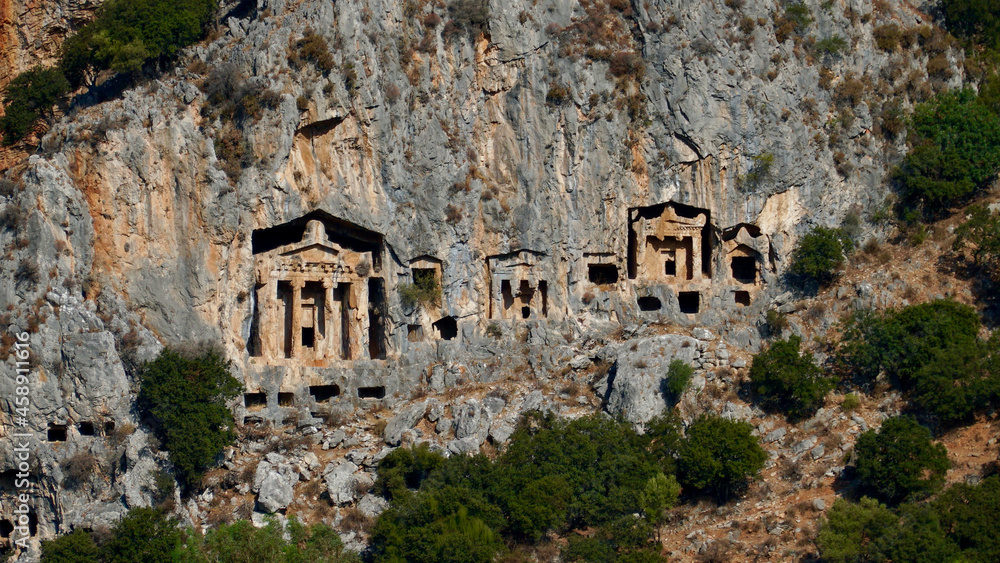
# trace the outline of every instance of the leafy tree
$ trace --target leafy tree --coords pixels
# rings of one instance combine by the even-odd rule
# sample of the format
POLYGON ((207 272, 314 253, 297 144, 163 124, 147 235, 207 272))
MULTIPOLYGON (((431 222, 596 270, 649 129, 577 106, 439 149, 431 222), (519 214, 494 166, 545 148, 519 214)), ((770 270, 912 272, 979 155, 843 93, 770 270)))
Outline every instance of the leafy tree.
POLYGON ((649 479, 640 498, 642 508, 647 520, 655 527, 657 535, 659 541, 659 532, 666 519, 666 512, 676 505, 681 489, 674 476, 667 476, 662 473, 658 473, 649 479))
POLYGON ((945 446, 931 442, 931 432, 909 417, 900 417, 886 420, 878 431, 870 430, 859 436, 855 449, 857 456, 857 472, 864 483, 881 499, 894 503, 910 498, 916 498, 934 491, 943 483, 945 473, 950 466, 945 446))
POLYGON ((688 386, 694 373, 693 368, 682 360, 674 359, 669 363, 666 381, 666 390, 675 402, 679 399, 688 386))
POLYGON ((112 536, 100 549, 100 563, 172 563, 174 559, 173 555, 180 547, 182 536, 175 520, 169 518, 162 510, 151 508, 136 508, 129 511, 115 527, 112 536))
POLYGON ((996 526, 1000 518, 1000 476, 990 476, 976 486, 959 483, 951 486, 932 503, 932 507, 939 515, 941 528, 947 531, 948 536, 962 551, 963 556, 970 561, 1000 561, 1000 536, 996 532, 996 526))
POLYGON ((870 550, 874 540, 883 536, 887 530, 897 525, 899 518, 890 510, 875 500, 864 496, 857 504, 840 499, 836 500, 821 525, 816 542, 823 560, 832 563, 851 563, 858 561, 870 560, 870 550))
POLYGON ((41 563, 98 563, 98 549, 90 534, 82 529, 78 528, 71 533, 41 543, 41 563))
POLYGON ((811 232, 802 237, 792 255, 792 260, 789 272, 793 275, 825 285, 833 281, 836 275, 836 271, 843 263, 845 256, 845 250, 849 248, 849 242, 840 230, 821 227, 815 227, 811 232))
POLYGON ((37 66, 16 76, 4 89, 5 115, 0 118, 0 130, 3 134, 4 144, 9 145, 25 137, 33 124, 41 117, 50 114, 52 108, 70 88, 66 79, 58 68, 46 68, 37 66))
POLYGON ((768 456, 752 433, 752 427, 746 422, 729 420, 714 416, 702 416, 688 427, 686 438, 681 445, 678 463, 682 485, 698 490, 709 490, 726 497, 733 490, 742 487, 762 469, 768 456))
POLYGON ((233 440, 234 419, 225 402, 239 395, 242 385, 229 374, 229 365, 218 352, 210 350, 188 357, 175 350, 167 348, 154 360, 143 365, 140 369, 141 388, 137 400, 137 408, 152 421, 153 430, 166 447, 184 485, 190 490, 197 486, 207 468, 211 466, 224 447, 233 440))
POLYGON ((443 464, 445 459, 441 454, 431 451, 427 443, 422 443, 410 448, 398 448, 394 450, 381 461, 378 468, 378 475, 375 485, 375 493, 391 500, 406 494, 407 489, 419 489, 421 484, 432 472, 443 464))
POLYGON ((811 353, 800 354, 801 338, 793 335, 787 340, 774 341, 769 348, 755 356, 749 373, 754 389, 764 407, 786 413, 793 418, 800 418, 813 414, 822 402, 823 398, 833 387, 833 379, 823 376, 821 370, 815 363, 811 353))
POLYGON ((926 213, 931 215, 986 188, 1000 168, 1000 117, 980 101, 972 90, 942 93, 930 102, 918 105, 912 118, 911 130, 914 140, 914 147, 893 174, 909 207, 914 208, 922 207, 926 213))
POLYGON ((970 38, 983 45, 995 49, 1000 49, 1000 5, 991 0, 942 0, 940 6, 945 18, 945 23, 949 31, 961 37, 970 38))
POLYGON ((967 209, 968 219, 955 230, 956 238, 954 245, 955 250, 971 249, 971 253, 975 264, 995 282, 1000 282, 1000 213, 992 212, 986 207, 982 205, 974 205, 967 209))

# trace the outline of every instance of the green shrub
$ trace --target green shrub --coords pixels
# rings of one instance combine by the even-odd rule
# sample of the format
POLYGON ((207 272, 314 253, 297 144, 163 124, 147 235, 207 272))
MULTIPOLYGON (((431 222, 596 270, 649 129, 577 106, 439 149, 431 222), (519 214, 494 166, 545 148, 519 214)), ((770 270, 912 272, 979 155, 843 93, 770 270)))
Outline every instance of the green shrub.
POLYGON ((298 69, 302 69, 305 63, 310 63, 325 74, 330 72, 335 67, 335 61, 329 50, 326 40, 309 27, 304 33, 303 37, 294 43, 289 58, 289 62, 292 67, 298 69))
POLYGON ((199 483, 206 469, 210 467, 221 452, 233 439, 234 420, 225 403, 239 394, 243 386, 229 374, 229 365, 217 351, 206 351, 198 355, 185 355, 166 347, 156 359, 141 366, 139 376, 141 387, 137 400, 137 407, 142 415, 151 418, 153 430, 168 451, 182 484, 189 490, 194 489, 199 483))
POLYGON ((454 0, 448 4, 448 11, 452 19, 449 23, 454 28, 467 31, 472 41, 481 33, 485 33, 488 29, 490 17, 489 4, 488 0, 454 0))
POLYGON ((874 38, 878 47, 883 50, 889 52, 893 52, 899 47, 902 34, 900 26, 895 23, 890 23, 875 27, 873 31, 874 38))
POLYGON ((681 396, 688 386, 690 382, 694 372, 693 368, 682 360, 675 359, 669 364, 666 382, 666 390, 675 401, 681 396))
POLYGON ((841 499, 837 499, 821 524, 816 542, 823 560, 832 563, 850 563, 873 560, 871 554, 875 542, 898 524, 899 518, 890 510, 875 500, 864 496, 857 504, 841 499))
POLYGON ((912 118, 911 132, 914 148, 894 171, 893 176, 899 187, 908 209, 921 209, 929 216, 938 215, 950 205, 961 201, 985 189, 995 177, 1000 166, 1000 117, 980 101, 972 90, 943 93, 930 102, 918 105, 912 118))
POLYGON ((749 171, 745 174, 738 177, 737 182, 739 188, 745 191, 755 191, 773 179, 773 174, 772 170, 775 158, 772 152, 763 152, 751 158, 752 163, 749 171))
POLYGON ((721 497, 727 497, 732 492, 741 488, 761 471, 768 456, 752 433, 752 427, 746 422, 729 420, 713 416, 702 416, 688 427, 685 438, 680 447, 678 466, 681 484, 696 490, 712 491, 721 497))
POLYGON ((930 503, 904 504, 895 512, 867 497, 856 504, 837 499, 821 526, 816 542, 823 561, 838 562, 873 561, 1000 561, 1000 541, 996 533, 996 522, 1000 514, 1000 479, 995 476, 986 479, 978 486, 955 484, 930 503))
POLYGON ((640 498, 640 503, 644 514, 647 520, 657 531, 657 537, 659 541, 659 530, 666 521, 668 510, 676 505, 681 489, 674 476, 667 476, 662 473, 658 473, 648 480, 640 498))
POLYGON ((404 307, 411 308, 419 303, 428 306, 436 307, 441 305, 441 289, 437 280, 436 273, 432 270, 417 269, 413 271, 414 284, 399 284, 400 299, 404 307))
POLYGON ((844 38, 838 35, 836 35, 817 41, 813 46, 814 50, 819 54, 823 56, 834 57, 841 55, 847 50, 848 44, 844 38))
POLYGON ((870 430, 860 435, 856 444, 857 464, 856 469, 863 483, 881 499, 893 503, 926 495, 936 490, 943 482, 949 463, 944 445, 931 443, 931 432, 908 416, 886 420, 878 431, 870 430))
POLYGON ((0 119, 0 131, 3 135, 4 144, 10 145, 24 138, 32 126, 39 118, 51 114, 52 107, 69 91, 69 84, 59 68, 45 68, 37 66, 16 76, 4 89, 5 114, 0 119))
POLYGON ((957 36, 969 38, 987 47, 994 49, 1000 49, 1000 5, 992 0, 942 0, 940 6, 945 18, 945 23, 948 29, 957 36))
POLYGON ((46 563, 98 563, 98 549, 90 534, 78 527, 72 533, 60 536, 48 541, 43 541, 41 545, 41 562, 46 563))
POLYGON ((992 212, 986 207, 982 205, 974 205, 967 209, 968 219, 955 230, 956 238, 954 245, 955 250, 971 249, 971 254, 975 265, 995 282, 1000 282, 1000 213, 992 212))
POLYGON ((844 398, 841 405, 844 410, 849 412, 855 410, 861 406, 861 402, 859 396, 855 393, 848 393, 844 398))
POLYGON ((417 490, 430 473, 442 465, 445 459, 441 454, 431 451, 425 442, 411 448, 396 448, 380 462, 374 492, 390 500, 398 498, 406 494, 407 490, 417 490))
POLYGON ((182 48, 195 42, 203 36, 217 6, 213 0, 107 0, 99 9, 96 18, 63 45, 60 62, 74 86, 79 86, 90 72, 108 69, 118 72, 133 72, 139 70, 147 61, 172 57, 182 48))
POLYGON ((792 275, 819 283, 821 286, 829 284, 836 276, 836 271, 843 264, 845 253, 850 247, 846 238, 840 230, 821 227, 814 227, 812 231, 801 238, 792 255, 792 260, 789 271, 792 275))
POLYGON ((749 374, 755 392, 762 406, 767 409, 782 412, 793 418, 800 418, 811 416, 822 403, 824 396, 833 388, 834 378, 824 377, 819 367, 814 362, 813 355, 808 352, 804 354, 800 353, 801 338, 793 335, 787 340, 779 340, 772 343, 769 348, 755 356, 749 374))
POLYGON ((996 367, 1000 351, 1000 342, 996 337, 987 342, 979 338, 980 322, 977 314, 971 307, 948 300, 939 300, 882 313, 859 311, 846 320, 836 362, 860 384, 869 386, 883 373, 907 393, 916 409, 933 416, 938 422, 948 425, 970 419, 973 414, 989 406, 1000 394, 1000 370, 996 367))
POLYGON ((788 327, 788 320, 786 314, 771 308, 765 315, 765 322, 768 334, 772 336, 780 336, 783 331, 788 327))
POLYGON ((115 527, 111 538, 100 547, 100 563, 171 563, 175 560, 173 556, 180 546, 182 535, 175 520, 168 517, 163 511, 152 508, 136 508, 129 511, 115 527))

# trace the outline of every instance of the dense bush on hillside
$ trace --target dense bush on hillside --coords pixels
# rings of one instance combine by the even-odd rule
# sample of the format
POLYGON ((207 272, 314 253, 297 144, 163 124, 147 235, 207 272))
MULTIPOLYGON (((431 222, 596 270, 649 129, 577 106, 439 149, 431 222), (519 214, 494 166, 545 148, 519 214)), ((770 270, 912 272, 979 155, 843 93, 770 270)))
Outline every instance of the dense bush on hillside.
POLYGON ((927 216, 938 215, 948 207, 984 190, 1000 170, 1000 116, 980 101, 974 91, 966 90, 942 93, 927 103, 918 105, 914 112, 910 129, 914 148, 892 174, 911 213, 920 210, 927 216))
POLYGON ((980 270, 994 282, 1000 282, 1000 213, 991 211, 984 205, 974 205, 966 210, 968 219, 955 230, 956 238, 954 245, 955 250, 969 249, 974 263, 980 270))
POLYGON ((179 529, 178 523, 160 510, 149 508, 132 509, 111 531, 96 534, 79 529, 72 533, 42 543, 41 563, 169 563, 181 561, 191 563, 347 563, 360 561, 357 556, 345 550, 337 532, 324 524, 302 525, 294 516, 290 518, 284 531, 274 521, 259 529, 248 521, 239 521, 213 530, 204 535, 179 529))
POLYGON ((950 31, 958 36, 972 39, 980 44, 993 49, 1000 49, 1000 4, 993 0, 941 0, 940 8, 945 18, 945 24, 950 31))
POLYGON ((96 18, 63 44, 60 67, 74 86, 80 86, 91 72, 109 69, 116 72, 129 72, 139 70, 145 62, 173 56, 180 49, 193 43, 203 36, 218 4, 212 0, 107 0, 100 8, 96 18))
POLYGON ((95 19, 82 27, 78 33, 66 39, 62 46, 58 65, 52 68, 36 67, 17 76, 4 92, 5 114, 0 120, 0 131, 8 145, 24 138, 33 123, 43 116, 71 89, 83 85, 94 73, 105 70, 117 72, 136 72, 149 61, 161 61, 176 54, 179 49, 191 44, 203 36, 218 4, 215 0, 107 0, 101 6, 95 19))
POLYGON ((731 492, 739 490, 761 471, 768 456, 752 433, 752 427, 746 422, 729 420, 713 416, 702 416, 687 428, 686 437, 680 448, 678 464, 681 484, 692 489, 710 491, 723 498, 728 497, 731 492))
POLYGON ((830 283, 836 277, 836 271, 843 263, 845 256, 845 250, 849 250, 850 244, 840 230, 821 227, 815 227, 811 232, 802 237, 792 255, 792 261, 788 271, 793 275, 808 280, 812 280, 822 285, 830 283))
POLYGON ((677 463, 687 468, 688 483, 695 488, 723 492, 735 488, 760 469, 766 456, 746 424, 717 419, 702 419, 692 425, 682 440, 677 417, 670 416, 650 422, 644 435, 637 434, 630 425, 599 416, 567 421, 535 413, 525 417, 506 449, 494 462, 482 455, 442 457, 423 446, 393 451, 381 462, 376 490, 391 500, 390 508, 380 516, 373 530, 372 545, 376 561, 488 561, 507 549, 504 545, 539 542, 550 532, 564 533, 574 529, 597 529, 592 538, 575 538, 564 554, 566 561, 658 561, 658 554, 648 543, 663 520, 665 511, 675 503, 681 488, 672 474, 677 463))
POLYGON ((1000 370, 996 361, 1000 344, 996 339, 984 341, 979 338, 980 322, 976 313, 971 307, 948 300, 939 300, 881 313, 861 310, 846 321, 837 362, 858 384, 870 386, 882 373, 908 394, 915 408, 946 425, 968 420, 974 413, 986 407, 1000 395, 1000 370))
POLYGON ((870 430, 860 435, 855 446, 857 457, 856 470, 863 483, 879 498, 892 503, 924 496, 936 490, 943 482, 945 473, 950 465, 945 446, 931 442, 931 432, 909 417, 900 417, 886 420, 878 431, 870 430))
POLYGON ((62 73, 56 68, 47 69, 39 66, 20 74, 11 81, 4 90, 5 113, 0 119, 0 131, 3 135, 4 143, 8 145, 24 137, 28 132, 32 124, 40 118, 51 113, 53 107, 69 89, 69 85, 62 73))
POLYGON ((756 355, 749 373, 753 388, 761 404, 766 408, 785 413, 792 418, 801 418, 813 414, 820 406, 826 393, 833 389, 834 378, 824 377, 821 370, 815 363, 811 353, 800 354, 801 337, 792 336, 787 340, 779 340, 772 343, 768 349, 756 355))
POLYGON ((151 421, 153 430, 168 451, 182 484, 190 490, 198 485, 206 469, 211 466, 224 447, 232 441, 234 422, 232 414, 225 403, 239 394, 243 386, 229 374, 229 366, 219 353, 212 350, 189 356, 167 347, 156 359, 141 366, 139 375, 141 387, 137 400, 137 409, 151 421))
POLYGON ((822 524, 816 542, 823 560, 833 563, 863 561, 964 561, 987 562, 1000 560, 1000 537, 996 533, 996 523, 1000 515, 1000 478, 992 476, 977 486, 962 484, 953 485, 932 502, 903 505, 895 512, 867 497, 856 504, 841 499, 836 501, 822 524))

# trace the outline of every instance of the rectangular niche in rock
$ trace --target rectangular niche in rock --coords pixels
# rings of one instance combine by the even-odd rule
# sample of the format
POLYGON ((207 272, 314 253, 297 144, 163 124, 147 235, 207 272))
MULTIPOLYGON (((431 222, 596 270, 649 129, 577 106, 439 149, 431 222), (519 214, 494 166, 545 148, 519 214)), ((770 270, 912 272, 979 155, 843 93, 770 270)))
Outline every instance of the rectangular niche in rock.
POLYGON ((490 318, 499 319, 511 319, 534 320, 548 317, 548 281, 540 278, 539 261, 544 257, 544 253, 524 249, 507 254, 487 257, 487 263, 490 280, 490 318))
POLYGON ((419 342, 423 341, 424 337, 423 332, 423 327, 418 324, 407 324, 407 338, 409 342, 419 342))
POLYGON ((616 265, 612 264, 589 263, 588 266, 588 281, 593 284, 598 285, 609 285, 617 283, 619 278, 618 269, 616 265))
POLYGON ((750 305, 751 301, 750 293, 744 290, 734 291, 734 300, 736 305, 740 306, 745 307, 750 305))
POLYGON ((308 365, 324 365, 332 360, 351 360, 365 356, 373 358, 384 358, 385 322, 385 296, 381 276, 382 236, 318 211, 284 224, 252 232, 252 243, 255 262, 255 287, 250 338, 247 345, 250 355, 268 363, 290 360, 308 365))
POLYGON ((77 424, 78 431, 81 436, 95 436, 95 426, 93 422, 83 421, 77 424))
POLYGON ((309 387, 309 393, 314 399, 316 403, 325 403, 340 395, 340 388, 336 385, 317 385, 309 387))
POLYGON ((385 397, 386 391, 384 386, 373 386, 371 387, 359 387, 357 392, 359 398, 366 399, 381 399, 385 397))
POLYGON ((762 236, 760 228, 749 224, 740 224, 726 230, 722 233, 722 254, 724 258, 724 267, 728 270, 727 277, 730 283, 748 286, 752 290, 762 284, 762 274, 766 265, 765 256, 770 255, 770 244, 767 236, 762 236))
POLYGON ((438 338, 445 340, 452 340, 456 338, 458 334, 457 320, 454 317, 448 316, 437 321, 432 324, 438 338))
POLYGON ((266 393, 261 392, 259 393, 244 393, 244 406, 248 411, 262 410, 266 407, 267 403, 266 393))
POLYGON ((116 427, 115 421, 112 420, 104 421, 103 430, 105 436, 110 436, 114 431, 116 427))
POLYGON ((699 312, 700 302, 700 293, 696 291, 685 291, 678 293, 678 302, 681 312, 687 314, 696 314, 699 312))
POLYGON ((50 423, 47 430, 47 441, 52 442, 62 442, 67 440, 67 426, 65 425, 50 423))
POLYGON ((284 407, 294 407, 294 393, 288 392, 278 392, 278 402, 279 406, 284 407))
POLYGON ((637 297, 637 304, 640 310, 648 312, 655 311, 659 311, 662 307, 662 303, 659 298, 650 296, 637 297))

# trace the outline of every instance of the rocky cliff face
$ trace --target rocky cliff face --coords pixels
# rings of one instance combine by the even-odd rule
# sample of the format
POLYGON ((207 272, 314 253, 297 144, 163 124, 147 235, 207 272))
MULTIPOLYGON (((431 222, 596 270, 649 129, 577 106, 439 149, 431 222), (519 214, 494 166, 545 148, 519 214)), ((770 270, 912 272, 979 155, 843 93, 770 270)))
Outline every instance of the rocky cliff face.
POLYGON ((71 0, 55 2, 36 2, 16 0, 4 0, 0 5, 0 86, 4 86, 17 74, 40 64, 51 64, 57 57, 62 40, 92 18, 101 1, 71 0))
MULTIPOLYGON (((837 226, 849 215, 865 217, 884 204, 886 167, 902 142, 880 135, 885 95, 923 69, 933 52, 910 57, 878 50, 872 28, 893 20, 908 28, 930 20, 908 2, 807 2, 814 21, 802 32, 783 33, 780 6, 769 0, 741 2, 662 0, 639 3, 563 0, 439 3, 414 1, 292 2, 261 0, 250 16, 227 19, 222 37, 186 51, 177 69, 98 105, 79 103, 46 134, 37 153, 8 171, 17 188, 3 198, 4 209, 15 209, 0 237, 5 249, 0 296, 6 326, 31 331, 38 378, 31 424, 42 439, 37 450, 46 502, 36 508, 39 538, 78 525, 92 526, 149 501, 162 455, 154 452, 130 411, 135 385, 127 365, 155 356, 160 346, 205 340, 221 342, 248 394, 236 407, 240 420, 314 421, 321 415, 404 399, 416 390, 503 379, 527 365, 534 374, 554 373, 577 355, 577 346, 623 326, 710 327, 732 348, 755 351, 763 314, 785 290, 779 280, 797 236, 813 225, 837 226), (288 268, 350 268, 350 274, 311 298, 305 285, 268 286, 258 267, 268 252, 284 253, 303 239, 310 219, 323 225, 328 255, 288 268), (71 488, 65 480, 68 461, 79 455, 93 456, 104 468, 103 477, 71 488), (341 352, 302 358, 329 335, 333 302, 339 303, 341 352), (422 276, 428 270, 442 291, 439 299, 413 302, 400 296, 422 276), (842 50, 818 51, 809 37, 844 39, 842 50), (332 60, 326 61, 307 48, 326 43, 332 60), (280 314, 292 307, 312 307, 308 317, 280 314), (223 83, 232 84, 221 99, 207 95, 223 83), (276 342, 270 355, 255 349, 262 340, 276 342), (369 252, 371 263, 348 258, 369 252)), ((71 28, 94 4, 72 4, 16 39, 38 60, 46 59, 42 36, 71 28)), ((8 356, 0 391, 12 398, 12 358, 8 356)), ((27 64, 21 50, 7 50, 10 70, 27 64)), ((940 76, 911 87, 932 89, 959 77, 940 76)), ((638 422, 652 415, 641 405, 622 409, 638 422)), ((36 14, 4 4, 10 22, 36 14)), ((614 405, 633 391, 605 389, 614 405)), ((961 54, 944 45, 940 54, 953 62, 961 54)), ((15 467, 5 453, 0 470, 15 467)))

